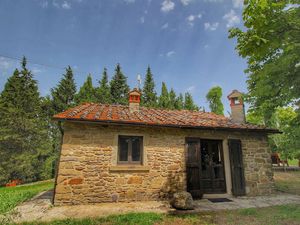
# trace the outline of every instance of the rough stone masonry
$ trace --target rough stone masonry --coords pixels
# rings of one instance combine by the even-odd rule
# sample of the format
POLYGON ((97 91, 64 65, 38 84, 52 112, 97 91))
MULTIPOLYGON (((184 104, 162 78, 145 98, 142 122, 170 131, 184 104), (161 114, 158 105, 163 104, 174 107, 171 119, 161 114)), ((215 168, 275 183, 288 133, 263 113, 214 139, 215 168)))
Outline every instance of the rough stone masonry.
MULTIPOLYGON (((54 201, 54 205, 83 204, 109 202, 124 202, 167 199, 176 191, 186 190, 185 151, 185 137, 209 138, 223 140, 223 148, 226 153, 227 138, 239 138, 242 142, 243 158, 244 164, 247 196, 266 195, 272 193, 274 189, 273 176, 270 157, 270 150, 267 143, 267 134, 243 131, 244 132, 170 128, 106 125, 87 123, 64 122, 64 134, 57 179, 54 201), (143 165, 129 166, 117 165, 118 135, 134 135, 143 136, 143 165)), ((226 176, 226 182, 230 184, 230 175, 226 176)), ((229 165, 225 166, 225 173, 228 173, 229 165)), ((225 165, 229 162, 225 158, 225 165)), ((231 185, 227 184, 227 189, 231 185)))

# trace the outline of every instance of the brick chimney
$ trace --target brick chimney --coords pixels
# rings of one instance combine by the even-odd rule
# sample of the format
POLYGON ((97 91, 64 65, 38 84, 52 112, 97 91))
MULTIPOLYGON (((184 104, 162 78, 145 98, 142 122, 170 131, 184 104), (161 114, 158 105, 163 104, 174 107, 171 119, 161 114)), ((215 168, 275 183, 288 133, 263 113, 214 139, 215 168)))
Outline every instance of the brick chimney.
POLYGON ((140 102, 140 98, 141 94, 140 91, 136 88, 133 89, 133 90, 129 92, 129 105, 130 113, 137 112, 139 111, 140 102))
POLYGON ((231 111, 231 120, 236 123, 244 123, 246 122, 245 117, 245 112, 244 105, 242 97, 242 93, 237 90, 233 90, 227 97, 230 101, 231 111))

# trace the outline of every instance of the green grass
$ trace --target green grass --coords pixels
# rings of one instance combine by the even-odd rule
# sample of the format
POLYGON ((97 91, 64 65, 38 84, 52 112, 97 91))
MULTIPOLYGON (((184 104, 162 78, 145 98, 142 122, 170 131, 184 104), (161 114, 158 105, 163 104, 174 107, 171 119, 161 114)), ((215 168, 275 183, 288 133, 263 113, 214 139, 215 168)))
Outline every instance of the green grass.
POLYGON ((285 192, 287 193, 300 195, 300 171, 295 171, 281 172, 275 171, 274 174, 275 186, 278 191, 285 192))
POLYGON ((43 191, 52 189, 53 187, 53 181, 47 181, 43 182, 38 182, 27 185, 22 185, 14 187, 1 187, 0 190, 0 214, 6 213, 15 207, 22 202, 31 198, 43 191))
POLYGON ((288 160, 290 166, 298 166, 298 159, 294 159, 292 160, 288 160))
MULTIPOLYGON (((300 205, 290 204, 289 205, 285 205, 262 208, 254 208, 237 210, 214 212, 205 212, 196 214, 180 215, 170 215, 154 213, 130 213, 122 215, 112 215, 107 217, 97 218, 75 219, 56 220, 49 222, 39 223, 37 224, 44 225, 97 225, 155 225, 194 225, 198 224, 207 225, 259 225, 263 224, 272 225, 296 225, 300 224, 300 205)), ((38 223, 33 222, 31 223, 23 223, 23 225, 34 225, 38 223)))

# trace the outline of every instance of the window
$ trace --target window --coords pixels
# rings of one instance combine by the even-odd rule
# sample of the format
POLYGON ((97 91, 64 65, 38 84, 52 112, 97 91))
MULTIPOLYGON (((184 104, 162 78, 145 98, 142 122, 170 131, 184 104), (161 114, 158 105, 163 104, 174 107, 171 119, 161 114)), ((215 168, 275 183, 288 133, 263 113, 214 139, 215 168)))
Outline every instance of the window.
POLYGON ((119 136, 119 140, 118 157, 118 163, 121 164, 142 164, 142 157, 143 141, 143 137, 137 136, 119 136))

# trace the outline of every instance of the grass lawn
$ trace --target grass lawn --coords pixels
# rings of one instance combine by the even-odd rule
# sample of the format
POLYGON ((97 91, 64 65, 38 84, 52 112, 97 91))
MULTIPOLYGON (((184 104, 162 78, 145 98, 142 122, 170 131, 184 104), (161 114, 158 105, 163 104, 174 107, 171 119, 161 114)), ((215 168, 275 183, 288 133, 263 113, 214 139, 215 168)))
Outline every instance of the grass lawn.
MULTIPOLYGON (((153 213, 131 213, 123 215, 116 215, 103 218, 72 219, 62 220, 58 220, 47 223, 43 223, 39 222, 38 224, 51 225, 93 225, 103 224, 108 225, 181 225, 192 225, 196 224, 211 225, 259 225, 263 224, 274 225, 293 225, 300 224, 300 205, 284 205, 280 206, 261 208, 245 209, 233 211, 225 211, 208 213, 204 213, 179 216, 181 215, 168 215, 153 213)), ((23 223, 23 225, 34 225, 37 223, 23 223)))
POLYGON ((290 193, 292 194, 296 194, 300 195, 300 171, 295 171, 283 172, 279 172, 277 170, 274 174, 275 185, 276 189, 282 192, 290 193))
POLYGON ((292 160, 288 160, 290 166, 298 166, 298 159, 294 159, 292 160))
POLYGON ((53 181, 45 181, 41 182, 38 182, 26 185, 22 185, 14 187, 1 187, 0 190, 0 214, 7 212, 12 209, 19 204, 24 201, 31 198, 37 194, 43 191, 52 189, 53 187, 53 181))

